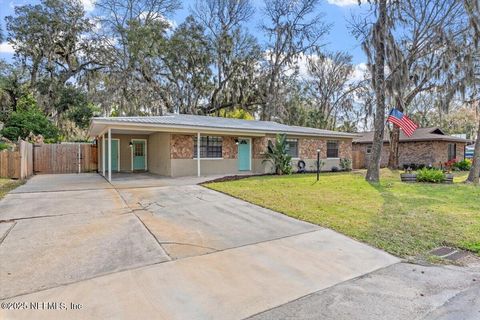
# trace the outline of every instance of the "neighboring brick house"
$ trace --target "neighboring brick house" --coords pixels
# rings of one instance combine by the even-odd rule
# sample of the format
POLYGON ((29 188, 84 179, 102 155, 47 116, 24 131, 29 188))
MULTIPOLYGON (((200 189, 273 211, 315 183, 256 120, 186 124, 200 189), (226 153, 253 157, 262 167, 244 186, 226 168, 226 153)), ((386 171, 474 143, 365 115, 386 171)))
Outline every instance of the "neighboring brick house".
MULTIPOLYGON (((400 167, 411 164, 415 164, 430 165, 439 167, 446 162, 452 159, 464 159, 465 148, 469 140, 453 136, 446 135, 439 127, 433 127, 429 128, 418 128, 410 138, 401 132, 399 146, 399 163, 400 167)), ((360 137, 353 139, 353 151, 354 169, 365 168, 369 160, 371 152, 373 137, 373 132, 363 132, 360 137)), ((386 135, 382 149, 381 162, 381 167, 387 167, 390 150, 388 133, 386 135)))
POLYGON ((148 171, 156 174, 173 177, 180 176, 250 173, 268 173, 272 171, 271 165, 263 160, 269 141, 274 140, 277 133, 286 133, 294 171, 300 159, 305 162, 307 170, 315 170, 318 149, 324 163, 323 170, 330 170, 334 167, 339 167, 341 158, 352 158, 352 141, 356 134, 280 124, 276 122, 232 119, 204 116, 170 114, 165 116, 147 117, 117 117, 93 118, 89 130, 89 135, 97 139, 98 144, 99 168, 100 172, 119 172, 148 171))

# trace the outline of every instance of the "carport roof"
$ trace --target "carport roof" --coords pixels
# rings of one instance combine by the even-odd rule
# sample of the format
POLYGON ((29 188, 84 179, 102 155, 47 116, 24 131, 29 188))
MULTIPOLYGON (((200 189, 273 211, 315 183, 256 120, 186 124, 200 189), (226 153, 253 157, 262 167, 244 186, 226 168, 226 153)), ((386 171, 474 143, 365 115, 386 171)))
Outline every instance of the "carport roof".
POLYGON ((202 129, 212 131, 236 131, 257 133, 281 133, 302 135, 309 136, 320 136, 340 138, 353 138, 359 135, 349 133, 297 126, 290 126, 271 121, 244 120, 219 117, 179 114, 168 114, 163 116, 118 117, 96 117, 92 119, 89 131, 90 136, 95 136, 100 134, 103 128, 114 125, 127 126, 133 129, 136 126, 140 126, 152 128, 193 129, 200 130, 202 129))

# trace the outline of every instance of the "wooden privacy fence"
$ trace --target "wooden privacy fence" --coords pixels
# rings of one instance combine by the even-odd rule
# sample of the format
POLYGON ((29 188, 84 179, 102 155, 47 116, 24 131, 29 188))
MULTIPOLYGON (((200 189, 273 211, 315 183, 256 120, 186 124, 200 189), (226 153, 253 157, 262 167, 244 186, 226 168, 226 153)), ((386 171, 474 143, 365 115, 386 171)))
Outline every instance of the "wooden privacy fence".
POLYGON ((97 146, 85 143, 69 143, 67 144, 42 144, 34 146, 34 157, 33 161, 34 173, 39 174, 43 174, 47 173, 51 174, 62 173, 73 173, 92 172, 97 170, 97 146))
POLYGON ((21 179, 25 179, 33 174, 33 147, 30 143, 20 140, 17 147, 14 151, 5 150, 0 152, 0 177, 4 178, 21 179))
POLYGON ((353 169, 361 169, 366 167, 366 164, 365 155, 362 151, 358 150, 354 150, 353 152, 352 150, 352 165, 353 169))

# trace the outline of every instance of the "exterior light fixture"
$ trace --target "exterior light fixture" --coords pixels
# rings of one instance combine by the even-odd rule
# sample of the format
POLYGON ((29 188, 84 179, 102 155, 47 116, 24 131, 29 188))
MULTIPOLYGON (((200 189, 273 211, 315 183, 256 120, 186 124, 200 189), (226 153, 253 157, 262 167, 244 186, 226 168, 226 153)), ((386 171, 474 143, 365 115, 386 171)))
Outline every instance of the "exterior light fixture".
POLYGON ((239 143, 239 139, 237 138, 235 138, 235 144, 238 145, 239 143))
POLYGON ((133 143, 131 142, 129 142, 129 147, 132 148, 133 147, 133 143))

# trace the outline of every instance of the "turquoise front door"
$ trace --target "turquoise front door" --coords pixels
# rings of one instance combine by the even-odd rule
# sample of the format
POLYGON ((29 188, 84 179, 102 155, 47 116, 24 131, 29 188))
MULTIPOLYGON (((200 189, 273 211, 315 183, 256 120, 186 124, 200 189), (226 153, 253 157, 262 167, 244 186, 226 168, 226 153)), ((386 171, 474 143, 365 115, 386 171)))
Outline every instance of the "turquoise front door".
POLYGON ((112 172, 115 171, 119 171, 118 163, 119 161, 119 140, 113 140, 112 138, 111 145, 111 154, 112 152, 111 159, 111 164, 112 172))
POLYGON ((247 171, 251 170, 251 152, 250 139, 245 139, 239 138, 238 147, 238 170, 241 171, 247 171))
POLYGON ((146 145, 144 140, 133 140, 132 143, 132 151, 133 170, 146 170, 146 145))

